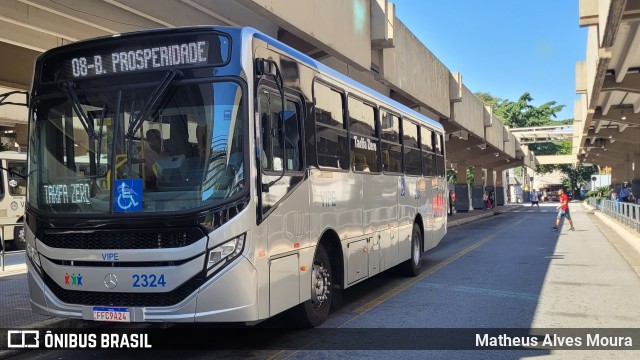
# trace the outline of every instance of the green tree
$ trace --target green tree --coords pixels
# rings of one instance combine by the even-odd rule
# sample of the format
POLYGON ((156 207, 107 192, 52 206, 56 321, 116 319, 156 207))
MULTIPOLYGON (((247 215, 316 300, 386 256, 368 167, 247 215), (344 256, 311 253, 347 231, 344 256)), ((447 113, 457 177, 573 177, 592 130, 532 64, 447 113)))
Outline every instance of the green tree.
POLYGON ((555 118, 557 113, 563 109, 565 105, 557 105, 555 101, 550 101, 540 106, 536 107, 529 103, 534 100, 527 91, 515 102, 504 100, 498 104, 495 114, 502 119, 503 123, 508 126, 517 128, 524 127, 541 126, 547 124, 552 117, 555 118))
MULTIPOLYGON (((446 174, 447 182, 453 184, 457 184, 457 171, 455 170, 449 169, 446 174)), ((473 168, 469 167, 466 168, 466 172, 467 184, 470 184, 469 185, 473 184, 474 178, 474 173, 473 168)))
POLYGON ((578 191, 582 185, 590 181, 591 176, 599 171, 596 166, 584 166, 583 164, 571 165, 567 164, 563 164, 558 167, 566 175, 563 179, 563 185, 570 189, 574 190, 574 194, 578 191))
POLYGON ((487 106, 490 106, 494 112, 497 108, 499 103, 503 101, 503 99, 494 97, 489 93, 487 92, 478 92, 474 94, 487 106))
POLYGON ((446 174, 447 183, 452 184, 456 184, 457 180, 457 174, 455 170, 451 169, 447 169, 446 174))
MULTIPOLYGON (((535 155, 568 155, 572 153, 572 141, 561 141, 559 142, 552 142, 536 143, 532 143, 528 145, 529 149, 534 152, 535 155)), ((559 165, 538 165, 535 170, 539 173, 543 174, 552 172, 556 170, 562 170, 559 165)))
POLYGON ((559 122, 553 120, 557 115, 566 105, 559 105, 554 101, 550 101, 536 107, 529 103, 534 100, 528 92, 525 92, 516 102, 495 97, 487 92, 477 92, 475 95, 486 105, 491 107, 495 115, 499 117, 504 125, 517 128, 520 127, 528 127, 550 125, 562 125, 570 123, 569 120, 563 120, 559 122))

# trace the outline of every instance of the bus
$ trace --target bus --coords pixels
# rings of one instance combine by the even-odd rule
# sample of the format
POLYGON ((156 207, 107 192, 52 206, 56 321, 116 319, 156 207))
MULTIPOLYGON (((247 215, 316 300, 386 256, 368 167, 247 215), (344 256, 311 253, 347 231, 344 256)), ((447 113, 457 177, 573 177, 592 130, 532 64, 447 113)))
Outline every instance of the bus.
POLYGON ((3 170, 0 176, 0 224, 2 225, 0 235, 5 242, 5 246, 12 246, 14 250, 25 250, 25 245, 23 231, 23 221, 25 209, 26 185, 25 179, 27 166, 27 154, 14 151, 2 151, 0 154, 0 166, 3 170))
POLYGON ((422 253, 436 246, 447 232, 444 130, 439 123, 364 86, 253 28, 190 27, 144 31, 78 42, 50 50, 37 57, 30 100, 28 161, 29 171, 25 224, 30 300, 35 313, 99 321, 144 322, 235 322, 253 324, 286 311, 303 326, 310 327, 323 323, 341 291, 398 265, 411 277, 420 273, 422 253))

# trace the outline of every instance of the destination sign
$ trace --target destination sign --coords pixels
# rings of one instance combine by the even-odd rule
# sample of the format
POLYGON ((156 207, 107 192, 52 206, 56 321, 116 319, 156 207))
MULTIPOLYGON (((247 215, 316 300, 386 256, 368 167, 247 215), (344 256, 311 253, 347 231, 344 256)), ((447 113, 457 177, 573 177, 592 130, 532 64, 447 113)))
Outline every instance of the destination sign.
POLYGON ((90 185, 87 183, 75 183, 71 184, 44 185, 43 188, 44 201, 46 205, 66 204, 90 204, 90 185))
POLYGON ((56 82, 66 80, 76 80, 102 78, 113 75, 132 75, 138 73, 176 68, 211 66, 220 66, 228 63, 231 53, 231 36, 213 30, 204 30, 200 32, 181 32, 176 30, 162 33, 140 34, 117 36, 106 38, 101 38, 58 47, 47 52, 36 67, 40 72, 40 82, 56 82))
POLYGON ((112 74, 118 74, 183 65, 196 65, 209 63, 209 41, 194 41, 189 42, 170 44, 165 46, 147 47, 142 47, 119 51, 103 53, 92 53, 81 56, 74 57, 66 61, 65 68, 65 78, 76 78, 112 74))

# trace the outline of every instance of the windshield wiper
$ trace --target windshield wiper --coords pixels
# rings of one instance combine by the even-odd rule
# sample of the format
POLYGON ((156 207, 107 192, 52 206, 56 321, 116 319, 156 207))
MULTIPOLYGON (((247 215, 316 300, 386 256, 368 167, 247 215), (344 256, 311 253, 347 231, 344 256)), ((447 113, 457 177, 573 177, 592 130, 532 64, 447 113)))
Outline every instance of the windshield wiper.
MULTIPOLYGON (((93 123, 93 119, 86 113, 82 107, 78 97, 75 91, 75 83, 69 81, 60 83, 62 87, 66 92, 67 96, 72 104, 72 108, 78 117, 89 138, 92 142, 96 140, 98 141, 97 151, 95 152, 97 156, 96 164, 96 173, 97 175, 100 168, 101 154, 101 149, 103 130, 104 121, 106 114, 106 104, 103 105, 99 121, 99 133, 96 134, 93 123)), ((93 158, 90 162, 94 163, 93 158)))
POLYGON ((94 130, 88 115, 87 115, 82 107, 75 91, 75 83, 70 81, 66 81, 61 83, 62 88, 65 90, 68 97, 72 104, 72 108, 80 120, 83 127, 91 140, 96 140, 97 136, 94 130))
POLYGON ((101 154, 102 137, 104 121, 106 112, 106 104, 104 104, 102 109, 101 114, 99 121, 99 125, 98 144, 96 154, 97 157, 96 162, 97 163, 96 167, 96 171, 95 173, 99 175, 100 168, 101 154))
POLYGON ((6 168, 2 166, 0 166, 0 170, 3 170, 13 175, 22 179, 27 180, 28 176, 29 175, 23 175, 12 170, 8 168, 6 168))
POLYGON ((158 86, 154 92, 147 101, 144 107, 136 117, 130 122, 128 130, 126 136, 129 140, 133 138, 135 133, 139 129, 142 124, 142 121, 152 109, 158 101, 163 95, 171 83, 176 77, 182 77, 182 72, 178 70, 172 69, 167 72, 164 78, 158 86))

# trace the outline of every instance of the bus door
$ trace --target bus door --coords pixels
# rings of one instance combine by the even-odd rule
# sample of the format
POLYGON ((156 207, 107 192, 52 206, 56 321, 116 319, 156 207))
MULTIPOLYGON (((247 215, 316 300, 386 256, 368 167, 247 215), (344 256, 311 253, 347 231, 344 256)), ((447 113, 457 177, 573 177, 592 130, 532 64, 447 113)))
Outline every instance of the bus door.
POLYGON ((280 93, 273 87, 260 86, 258 92, 258 109, 259 117, 257 126, 258 138, 256 143, 259 148, 260 193, 259 216, 267 227, 267 243, 270 260, 270 311, 272 315, 297 304, 300 300, 299 251, 309 247, 309 194, 308 187, 304 181, 304 166, 302 146, 302 109, 301 102, 290 96, 285 97, 284 110, 280 93))
MULTIPOLYGON (((18 175, 26 175, 26 160, 22 160, 2 159, 2 167, 13 172, 3 171, 1 188, 0 215, 0 223, 7 226, 3 226, 3 230, 2 237, 6 240, 14 240, 18 239, 18 235, 22 228, 22 224, 17 224, 24 214, 26 191, 26 180, 18 175)), ((22 249, 21 244, 16 244, 18 248, 22 249)))

